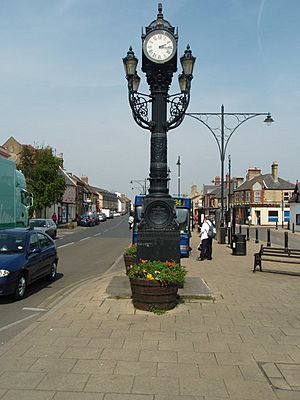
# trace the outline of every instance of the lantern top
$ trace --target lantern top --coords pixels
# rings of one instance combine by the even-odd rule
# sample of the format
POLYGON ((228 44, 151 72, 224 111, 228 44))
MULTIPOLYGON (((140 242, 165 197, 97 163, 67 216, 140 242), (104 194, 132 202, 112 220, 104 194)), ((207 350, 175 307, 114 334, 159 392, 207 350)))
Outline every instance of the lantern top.
POLYGON ((146 29, 146 33, 147 35, 150 31, 159 29, 166 30, 173 33, 174 34, 175 29, 168 21, 163 18, 162 7, 162 3, 158 3, 158 11, 156 20, 152 21, 145 29, 146 29))

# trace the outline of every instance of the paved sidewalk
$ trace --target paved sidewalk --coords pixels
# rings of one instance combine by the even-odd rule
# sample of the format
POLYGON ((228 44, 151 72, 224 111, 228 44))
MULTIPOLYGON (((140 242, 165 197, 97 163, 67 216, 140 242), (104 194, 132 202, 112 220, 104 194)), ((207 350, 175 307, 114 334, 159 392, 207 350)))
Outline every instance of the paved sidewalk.
MULTIPOLYGON (((247 256, 233 256, 227 245, 214 244, 212 261, 196 262, 197 251, 193 251, 190 258, 182 261, 188 270, 188 277, 203 278, 214 295, 214 300, 196 299, 186 299, 174 309, 163 315, 157 315, 133 309, 130 299, 116 299, 108 298, 107 288, 115 276, 124 276, 125 269, 122 264, 108 275, 85 284, 20 334, 0 348, 0 400, 20 399, 25 400, 182 400, 300 400, 300 277, 273 273, 252 273, 253 254, 261 245, 247 241, 247 256)), ((196 250, 198 239, 196 231, 192 240, 192 247, 196 250)))

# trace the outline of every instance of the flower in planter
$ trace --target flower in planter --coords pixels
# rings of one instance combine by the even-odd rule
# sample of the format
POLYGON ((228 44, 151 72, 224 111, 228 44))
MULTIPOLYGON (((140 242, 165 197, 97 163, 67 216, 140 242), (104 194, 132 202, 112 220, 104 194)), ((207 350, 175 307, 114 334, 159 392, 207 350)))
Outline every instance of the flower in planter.
POLYGON ((181 285, 184 283, 186 272, 185 268, 178 263, 176 263, 173 261, 156 261, 140 260, 140 262, 132 265, 128 274, 129 279, 142 279, 159 281, 163 285, 177 284, 181 285))
POLYGON ((136 257, 137 255, 137 246, 136 244, 132 244, 131 246, 125 249, 123 255, 124 253, 124 256, 136 257))

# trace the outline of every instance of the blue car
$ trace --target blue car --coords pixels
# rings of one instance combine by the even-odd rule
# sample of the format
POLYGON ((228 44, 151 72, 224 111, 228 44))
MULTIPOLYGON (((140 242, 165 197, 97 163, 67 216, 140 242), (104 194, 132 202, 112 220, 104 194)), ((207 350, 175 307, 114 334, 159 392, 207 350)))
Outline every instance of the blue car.
POLYGON ((26 291, 28 285, 40 278, 47 277, 51 282, 56 279, 58 260, 57 251, 55 243, 48 235, 31 229, 21 228, 15 228, 0 230, 0 296, 7 295, 13 295, 16 300, 24 298, 26 291))

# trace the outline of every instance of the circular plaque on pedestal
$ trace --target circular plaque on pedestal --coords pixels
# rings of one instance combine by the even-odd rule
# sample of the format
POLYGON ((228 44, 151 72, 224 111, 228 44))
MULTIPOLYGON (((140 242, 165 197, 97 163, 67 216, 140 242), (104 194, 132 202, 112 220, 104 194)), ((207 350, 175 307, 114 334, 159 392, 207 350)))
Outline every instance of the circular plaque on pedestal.
POLYGON ((147 205, 145 212, 145 218, 147 221, 152 227, 163 228, 169 225, 171 222, 173 218, 173 211, 172 207, 167 203, 169 202, 159 200, 155 200, 153 201, 147 205))

